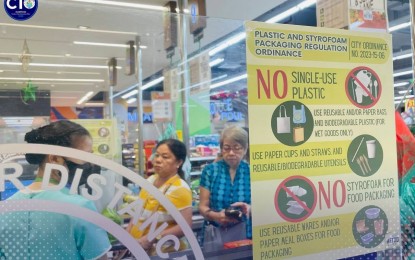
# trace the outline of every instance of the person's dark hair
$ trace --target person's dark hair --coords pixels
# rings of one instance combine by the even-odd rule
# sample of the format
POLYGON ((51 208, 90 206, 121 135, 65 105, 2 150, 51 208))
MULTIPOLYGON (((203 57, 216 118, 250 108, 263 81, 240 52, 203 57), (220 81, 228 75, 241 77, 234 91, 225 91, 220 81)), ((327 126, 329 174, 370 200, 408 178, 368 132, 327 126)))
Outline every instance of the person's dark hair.
MULTIPOLYGON (((44 144, 60 146, 67 147, 71 147, 73 142, 76 137, 85 136, 90 136, 90 133, 85 128, 78 124, 70 121, 63 120, 61 121, 57 121, 36 129, 34 129, 26 134, 24 139, 27 143, 32 144, 44 144)), ((42 163, 46 155, 40 154, 32 154, 28 153, 25 156, 28 163, 38 165, 42 163)))
POLYGON ((160 146, 164 144, 166 144, 177 160, 182 160, 182 163, 178 169, 178 175, 183 179, 185 179, 184 172, 182 168, 184 162, 185 162, 187 154, 187 150, 185 144, 182 142, 176 139, 166 139, 161 141, 157 144, 156 149, 160 146))

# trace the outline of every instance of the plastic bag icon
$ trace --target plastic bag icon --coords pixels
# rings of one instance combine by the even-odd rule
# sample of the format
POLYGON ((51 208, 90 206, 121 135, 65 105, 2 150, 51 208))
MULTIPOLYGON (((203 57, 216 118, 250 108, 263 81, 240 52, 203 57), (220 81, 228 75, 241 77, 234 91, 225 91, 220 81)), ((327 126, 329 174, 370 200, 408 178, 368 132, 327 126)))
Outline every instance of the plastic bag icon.
POLYGON ((293 105, 293 123, 298 124, 304 124, 306 121, 305 108, 302 104, 300 109, 296 109, 295 105, 294 107, 293 105))

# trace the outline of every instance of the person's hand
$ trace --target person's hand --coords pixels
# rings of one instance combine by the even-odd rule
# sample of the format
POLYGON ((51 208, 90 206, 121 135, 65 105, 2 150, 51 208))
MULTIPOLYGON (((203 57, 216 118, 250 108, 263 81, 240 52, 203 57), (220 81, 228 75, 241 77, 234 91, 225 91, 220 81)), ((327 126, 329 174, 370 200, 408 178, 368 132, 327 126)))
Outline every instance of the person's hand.
POLYGON ((143 249, 147 251, 148 250, 152 247, 153 243, 149 241, 148 242, 147 236, 145 236, 141 237, 139 240, 138 238, 138 243, 140 244, 143 249))
POLYGON ((227 217, 225 214, 225 210, 223 209, 222 211, 213 213, 215 214, 215 215, 213 219, 214 220, 220 224, 222 226, 227 226, 229 224, 233 223, 237 223, 238 221, 232 218, 227 217))
POLYGON ((242 211, 246 216, 248 218, 250 218, 251 212, 251 206, 248 204, 244 202, 236 202, 230 205, 233 206, 240 207, 242 211))

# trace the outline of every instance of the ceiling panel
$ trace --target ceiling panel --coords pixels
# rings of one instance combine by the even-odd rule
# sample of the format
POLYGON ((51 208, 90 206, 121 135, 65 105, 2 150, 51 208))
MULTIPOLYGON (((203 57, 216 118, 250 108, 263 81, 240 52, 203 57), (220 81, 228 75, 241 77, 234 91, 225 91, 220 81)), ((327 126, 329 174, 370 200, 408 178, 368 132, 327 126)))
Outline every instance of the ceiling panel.
MULTIPOLYGON (((119 66, 125 67, 125 48, 76 45, 73 41, 85 41, 124 44, 128 41, 134 40, 138 36, 147 48, 142 50, 143 56, 143 77, 146 78, 179 61, 181 55, 177 49, 172 59, 167 58, 164 48, 163 14, 158 11, 147 11, 139 9, 113 7, 87 4, 71 1, 49 0, 42 0, 36 15, 28 21, 22 22, 14 21, 5 14, 4 9, 0 7, 0 62, 19 62, 19 56, 14 53, 22 53, 23 43, 26 38, 30 52, 35 55, 56 55, 56 57, 32 56, 32 63, 78 64, 106 66, 108 59, 116 56, 119 66), (88 26, 89 30, 78 30, 79 25, 88 26)), ((216 41, 238 29, 243 30, 243 21, 255 19, 286 0, 262 0, 260 5, 257 1, 245 0, 208 0, 207 5, 207 15, 214 18, 207 18, 207 26, 204 30, 203 37, 200 42, 193 42, 193 36, 188 36, 187 49, 189 54, 197 54, 216 41)), ((29 72, 21 73, 20 66, 0 65, 0 77, 7 77, 11 78, 20 77, 94 79, 101 79, 103 82, 75 83, 46 81, 35 83, 41 88, 52 90, 52 96, 58 104, 73 104, 88 91, 100 92, 109 90, 107 68, 99 69, 69 68, 61 67, 29 67, 29 72)), ((238 73, 245 68, 245 47, 243 41, 218 55, 226 58, 225 62, 214 70, 215 75, 238 73)), ((410 29, 405 29, 393 33, 393 51, 410 50, 410 29)), ((402 19, 408 16, 409 4, 398 1, 388 1, 390 11, 388 15, 390 20, 402 19)), ((136 81, 135 76, 126 76, 123 69, 118 71, 118 83, 115 87, 114 91, 120 91, 133 85, 136 81)), ((14 81, 0 80, 0 87, 20 89, 26 81, 14 81)), ((314 14, 311 9, 300 15, 302 24, 315 23, 315 17, 311 19, 314 14)), ((168 1, 154 0, 126 1, 122 1, 158 5, 164 5, 168 1)), ((404 69, 412 64, 410 59, 393 63, 396 69, 404 69)))

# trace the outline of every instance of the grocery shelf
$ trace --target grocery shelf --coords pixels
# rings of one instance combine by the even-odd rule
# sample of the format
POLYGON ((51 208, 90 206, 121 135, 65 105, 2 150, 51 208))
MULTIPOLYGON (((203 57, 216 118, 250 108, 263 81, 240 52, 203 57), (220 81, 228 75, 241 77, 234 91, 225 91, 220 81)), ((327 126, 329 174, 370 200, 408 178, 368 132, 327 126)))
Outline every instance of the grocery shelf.
POLYGON ((190 157, 190 161, 212 161, 216 159, 216 156, 209 156, 205 157, 190 157))

